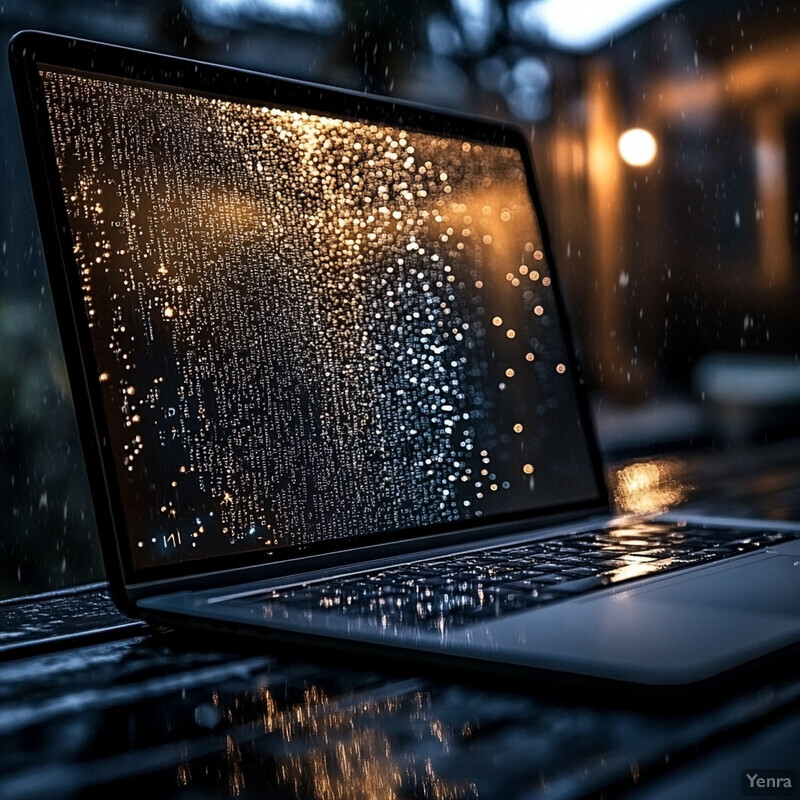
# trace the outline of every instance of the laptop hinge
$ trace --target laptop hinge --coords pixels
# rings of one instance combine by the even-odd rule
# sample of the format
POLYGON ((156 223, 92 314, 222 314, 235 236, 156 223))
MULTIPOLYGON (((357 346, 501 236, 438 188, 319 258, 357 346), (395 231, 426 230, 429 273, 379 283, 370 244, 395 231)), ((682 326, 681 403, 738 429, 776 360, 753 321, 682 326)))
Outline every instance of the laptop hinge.
POLYGON ((127 595, 134 601, 152 595, 183 591, 217 588, 317 571, 339 571, 343 568, 373 562, 378 563, 400 557, 420 555, 427 557, 432 551, 455 552, 473 547, 477 543, 486 546, 502 545, 507 538, 524 534, 528 537, 539 538, 562 534, 570 530, 604 525, 611 519, 610 513, 603 509, 596 509, 590 514, 567 513, 548 517, 546 521, 538 520, 533 525, 531 520, 500 524, 401 541, 291 559, 278 563, 258 565, 132 584, 126 586, 127 595))

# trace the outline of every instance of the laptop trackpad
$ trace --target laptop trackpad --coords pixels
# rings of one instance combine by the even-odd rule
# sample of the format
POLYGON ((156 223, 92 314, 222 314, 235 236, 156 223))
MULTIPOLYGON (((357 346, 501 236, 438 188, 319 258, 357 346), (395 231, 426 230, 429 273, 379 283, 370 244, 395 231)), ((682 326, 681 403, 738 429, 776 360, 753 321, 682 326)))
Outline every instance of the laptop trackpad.
POLYGON ((660 684, 682 683, 700 680, 800 640, 800 557, 761 553, 732 565, 720 565, 542 609, 515 621, 513 616, 490 625, 495 652, 502 651, 514 662, 518 660, 506 649, 514 639, 516 646, 527 643, 529 664, 629 681, 660 684))
POLYGON ((768 614, 800 616, 800 558, 794 556, 772 555, 735 565, 723 565, 717 570, 711 569, 688 575, 682 581, 680 575, 674 580, 654 584, 650 587, 644 586, 635 593, 651 601, 672 603, 693 608, 711 606, 720 606, 726 609, 768 614))

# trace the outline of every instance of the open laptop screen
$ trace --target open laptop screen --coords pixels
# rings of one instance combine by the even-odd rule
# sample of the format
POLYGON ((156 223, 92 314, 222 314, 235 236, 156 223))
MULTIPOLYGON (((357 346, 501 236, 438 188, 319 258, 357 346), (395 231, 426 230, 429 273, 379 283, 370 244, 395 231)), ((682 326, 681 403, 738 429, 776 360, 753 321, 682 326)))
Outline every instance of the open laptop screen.
POLYGON ((331 547, 379 538, 405 537, 594 500, 601 494, 575 389, 574 376, 523 159, 516 147, 277 105, 235 101, 222 96, 42 65, 40 69, 55 150, 133 565, 142 568, 254 550, 277 557, 318 544, 331 547))

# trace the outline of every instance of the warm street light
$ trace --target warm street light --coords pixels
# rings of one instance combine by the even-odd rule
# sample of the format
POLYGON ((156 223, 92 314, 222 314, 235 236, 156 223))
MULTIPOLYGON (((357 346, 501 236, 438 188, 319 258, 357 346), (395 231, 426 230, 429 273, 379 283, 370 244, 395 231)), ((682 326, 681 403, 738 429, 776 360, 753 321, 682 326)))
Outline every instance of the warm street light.
POLYGON ((653 134, 641 128, 634 128, 626 131, 621 135, 618 141, 618 147, 620 155, 625 162, 633 166, 645 166, 651 163, 655 157, 657 150, 657 144, 653 134))

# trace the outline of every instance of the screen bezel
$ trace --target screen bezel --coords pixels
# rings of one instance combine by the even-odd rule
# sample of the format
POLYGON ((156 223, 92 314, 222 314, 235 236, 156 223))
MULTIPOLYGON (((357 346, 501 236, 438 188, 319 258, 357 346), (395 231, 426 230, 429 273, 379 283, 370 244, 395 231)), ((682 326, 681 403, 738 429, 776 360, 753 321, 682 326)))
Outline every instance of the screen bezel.
POLYGON ((533 172, 527 137, 516 127, 381 98, 242 70, 39 32, 21 32, 11 40, 9 56, 43 243, 104 557, 112 588, 161 584, 172 579, 222 572, 234 580, 236 572, 264 565, 287 564, 312 557, 359 551, 374 545, 419 547, 421 540, 475 535, 519 525, 541 525, 554 519, 609 511, 609 499, 589 408, 533 172), (560 326, 566 342, 579 413, 593 467, 597 497, 569 504, 553 504, 532 510, 361 537, 286 548, 269 555, 259 550, 149 567, 134 567, 110 443, 88 324, 84 314, 82 294, 43 89, 38 70, 44 67, 145 83, 159 87, 246 103, 273 104, 280 107, 387 125, 437 135, 450 135, 478 142, 515 148, 523 160, 531 200, 541 228, 543 250, 550 269, 560 326))

